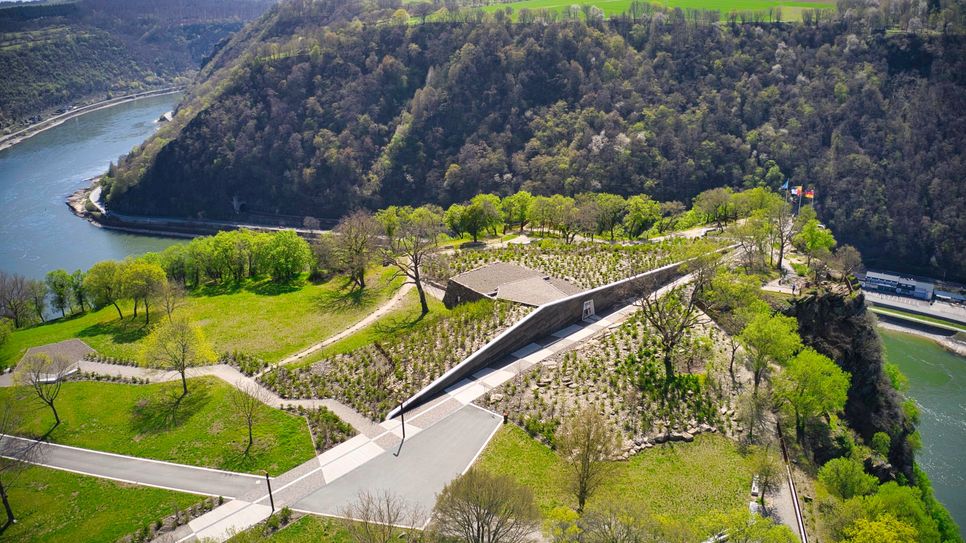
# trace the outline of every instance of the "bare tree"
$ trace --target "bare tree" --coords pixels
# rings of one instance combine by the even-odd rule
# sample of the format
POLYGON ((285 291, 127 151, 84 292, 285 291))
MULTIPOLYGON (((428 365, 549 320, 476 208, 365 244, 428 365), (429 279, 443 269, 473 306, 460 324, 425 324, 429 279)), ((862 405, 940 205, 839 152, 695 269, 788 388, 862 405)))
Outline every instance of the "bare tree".
POLYGON ((539 527, 539 513, 530 490, 505 476, 494 475, 476 468, 472 468, 466 473, 449 483, 438 496, 434 517, 434 529, 443 536, 467 543, 524 543, 539 527))
MULTIPOLYGON (((766 210, 766 215, 768 220, 772 247, 777 248, 778 254, 775 264, 776 268, 781 271, 786 250, 791 244, 792 237, 796 233, 791 204, 790 204, 782 198, 766 210)), ((769 251, 771 257, 772 252, 769 251)))
POLYGON ((693 327, 698 324, 700 317, 693 289, 689 289, 688 285, 678 285, 672 287, 662 295, 658 292, 648 293, 640 297, 639 305, 641 313, 646 321, 656 332, 662 350, 667 382, 673 380, 675 374, 673 353, 676 347, 693 327))
POLYGON ((166 281, 160 285, 157 295, 159 300, 166 312, 169 322, 172 318, 172 315, 176 308, 183 305, 186 294, 184 286, 174 281, 166 281))
POLYGON ((61 420, 55 406, 55 401, 67 376, 72 364, 66 359, 60 356, 52 357, 45 353, 28 354, 17 366, 15 372, 15 381, 20 385, 28 387, 39 400, 51 409, 55 418, 55 426, 60 424, 61 420))
POLYGON ((42 454, 41 442, 14 437, 12 434, 19 428, 23 421, 23 403, 13 396, 8 395, 0 403, 0 496, 7 516, 7 520, 1 531, 17 521, 10 502, 9 491, 16 483, 23 470, 31 464, 40 462, 42 454))
POLYGON ((834 266, 842 275, 842 280, 847 286, 850 293, 854 290, 851 277, 864 269, 860 252, 854 247, 850 245, 844 245, 835 250, 835 257, 833 261, 834 266))
POLYGON ((16 274, 11 275, 0 271, 0 316, 7 316, 12 319, 15 327, 19 328, 27 324, 32 310, 31 305, 32 299, 30 291, 30 282, 23 276, 16 274))
POLYGON ((609 461, 617 454, 620 445, 618 432, 604 416, 590 406, 585 406, 572 416, 565 420, 555 436, 555 446, 564 459, 568 467, 569 485, 578 502, 577 512, 582 513, 587 500, 605 480, 610 469, 609 461))
POLYGON ((757 391, 748 391, 740 396, 737 413, 738 419, 747 431, 747 441, 754 444, 764 433, 767 427, 768 422, 766 418, 771 406, 770 396, 767 392, 760 389, 757 391))
POLYGON ((45 318, 44 313, 47 306, 47 301, 48 289, 46 283, 41 280, 30 280, 28 284, 28 288, 31 299, 32 308, 40 321, 45 323, 45 318))
POLYGON ((379 235, 380 225, 367 210, 358 210, 344 217, 337 225, 334 230, 336 234, 336 252, 340 267, 361 290, 365 288, 365 274, 376 248, 377 236, 379 235))
POLYGON ((388 543, 397 537, 400 531, 413 532, 419 517, 417 510, 410 507, 399 495, 384 490, 373 493, 361 491, 355 501, 342 510, 341 515, 344 519, 343 525, 355 543, 388 543))
POLYGON ((385 259, 393 264, 402 275, 413 281, 420 299, 422 316, 430 312, 422 281, 422 266, 438 245, 438 238, 444 227, 442 210, 434 206, 424 206, 416 209, 400 209, 392 229, 384 219, 384 228, 389 241, 385 251, 385 259))
POLYGON ((235 415, 242 419, 247 424, 248 438, 248 443, 244 453, 247 454, 253 445, 253 428, 258 419, 261 412, 261 407, 264 403, 264 396, 263 389, 254 381, 239 379, 229 394, 229 398, 235 415))

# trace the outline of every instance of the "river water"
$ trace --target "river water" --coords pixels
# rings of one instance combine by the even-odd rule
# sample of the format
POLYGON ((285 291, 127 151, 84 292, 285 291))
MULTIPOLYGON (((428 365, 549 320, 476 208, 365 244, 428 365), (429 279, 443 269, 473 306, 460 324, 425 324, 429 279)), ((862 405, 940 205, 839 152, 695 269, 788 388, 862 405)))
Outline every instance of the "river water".
POLYGON ((39 279, 52 269, 85 269, 99 260, 123 258, 130 255, 159 250, 179 241, 175 239, 127 234, 96 227, 72 214, 65 203, 66 197, 85 185, 85 180, 105 172, 109 163, 141 143, 157 129, 156 119, 174 108, 181 95, 174 94, 143 99, 88 113, 70 120, 0 152, 0 201, 3 211, 0 221, 0 270, 39 279))
POLYGON ((898 365, 909 381, 908 395, 919 405, 921 422, 918 427, 923 441, 923 449, 917 454, 917 460, 931 480, 937 497, 948 509, 963 531, 966 526, 966 437, 966 359, 946 351, 933 341, 910 334, 879 329, 885 348, 887 360, 898 365))

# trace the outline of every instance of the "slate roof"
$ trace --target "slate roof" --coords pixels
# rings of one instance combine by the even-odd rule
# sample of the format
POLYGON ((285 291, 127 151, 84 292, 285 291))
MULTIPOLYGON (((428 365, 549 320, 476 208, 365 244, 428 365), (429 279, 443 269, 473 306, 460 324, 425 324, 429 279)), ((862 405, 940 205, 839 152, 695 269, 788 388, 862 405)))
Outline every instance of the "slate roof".
POLYGON ((540 272, 516 264, 501 262, 495 262, 453 277, 451 280, 486 296, 508 300, 533 306, 537 306, 578 293, 582 289, 564 280, 548 276, 540 272))

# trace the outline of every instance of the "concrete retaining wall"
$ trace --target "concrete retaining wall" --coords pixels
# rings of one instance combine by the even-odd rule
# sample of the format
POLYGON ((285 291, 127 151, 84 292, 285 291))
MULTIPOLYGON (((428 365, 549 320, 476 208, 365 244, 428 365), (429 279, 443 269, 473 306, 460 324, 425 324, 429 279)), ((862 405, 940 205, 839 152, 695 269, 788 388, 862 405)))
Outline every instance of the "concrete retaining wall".
MULTIPOLYGON (((582 319, 584 302, 593 300, 595 313, 601 313, 618 303, 645 292, 649 293, 682 276, 685 261, 672 264, 626 279, 605 285, 540 306, 488 343, 455 366, 403 403, 402 409, 408 410, 423 403, 469 375, 542 337, 546 336, 582 319)), ((389 412, 390 419, 399 415, 400 407, 389 412)))

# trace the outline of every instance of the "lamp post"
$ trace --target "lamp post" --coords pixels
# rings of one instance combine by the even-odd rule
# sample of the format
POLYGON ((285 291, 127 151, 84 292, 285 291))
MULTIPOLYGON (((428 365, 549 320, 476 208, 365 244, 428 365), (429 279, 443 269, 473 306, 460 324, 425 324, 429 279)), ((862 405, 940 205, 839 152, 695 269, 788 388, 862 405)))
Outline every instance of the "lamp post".
POLYGON ((397 450, 393 455, 398 457, 401 451, 401 449, 406 437, 405 424, 405 417, 403 407, 403 403, 402 400, 399 404, 399 409, 401 422, 402 436, 397 450))
POLYGON ((271 507, 271 512, 274 513, 275 511, 274 501, 272 491, 269 473, 265 470, 265 477, 269 494, 270 501, 271 507))

